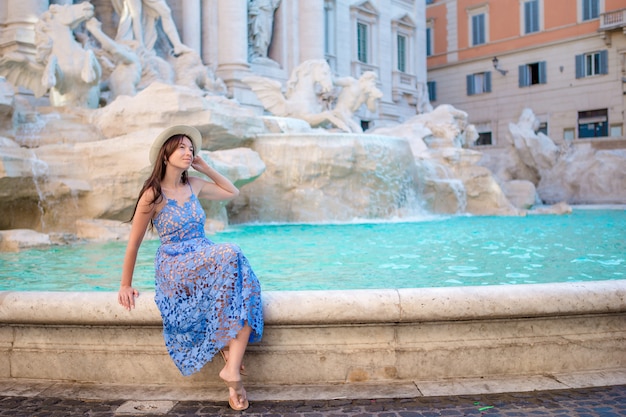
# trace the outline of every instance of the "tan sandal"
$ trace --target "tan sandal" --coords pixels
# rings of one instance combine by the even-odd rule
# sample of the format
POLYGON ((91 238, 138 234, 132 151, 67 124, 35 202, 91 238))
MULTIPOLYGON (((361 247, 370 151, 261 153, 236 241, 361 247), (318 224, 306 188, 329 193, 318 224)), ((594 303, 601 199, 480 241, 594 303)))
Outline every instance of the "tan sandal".
POLYGON ((237 411, 241 411, 245 410, 249 407, 249 403, 246 397, 243 396, 243 386, 242 381, 223 381, 229 389, 229 405, 233 410, 237 411), (238 398, 241 400, 242 404, 240 407, 237 407, 234 402, 230 395, 230 388, 234 389, 235 392, 238 398))

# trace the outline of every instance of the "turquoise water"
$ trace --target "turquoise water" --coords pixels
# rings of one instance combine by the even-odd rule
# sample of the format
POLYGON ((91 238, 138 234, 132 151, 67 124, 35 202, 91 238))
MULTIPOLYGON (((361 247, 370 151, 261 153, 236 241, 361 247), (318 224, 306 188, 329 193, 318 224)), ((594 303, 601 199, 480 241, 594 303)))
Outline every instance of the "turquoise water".
MULTIPOLYGON (((301 290, 439 287, 626 279, 626 210, 575 210, 573 214, 518 217, 483 217, 461 216, 436 218, 423 221, 328 225, 250 225, 236 226, 210 237, 216 242, 235 242, 242 248, 259 278, 264 290, 301 290)), ((93 291, 117 291, 125 247, 123 241, 103 244, 84 244, 10 253, 0 253, 0 290, 93 291)), ((134 281, 135 287, 141 290, 153 290, 153 258, 159 241, 145 241, 140 250, 134 281)))

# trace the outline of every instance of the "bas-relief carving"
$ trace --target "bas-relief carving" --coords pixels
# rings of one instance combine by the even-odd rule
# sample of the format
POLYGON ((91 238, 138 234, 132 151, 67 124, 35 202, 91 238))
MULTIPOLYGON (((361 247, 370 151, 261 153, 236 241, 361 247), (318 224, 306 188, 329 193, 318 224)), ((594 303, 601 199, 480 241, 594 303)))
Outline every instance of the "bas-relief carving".
POLYGON ((377 75, 372 72, 365 72, 358 80, 352 77, 345 77, 333 79, 330 68, 325 60, 309 60, 297 67, 293 72, 287 83, 287 91, 283 95, 281 83, 264 77, 254 76, 244 78, 243 81, 250 86, 257 96, 266 110, 276 116, 302 119, 306 121, 313 127, 318 127, 330 124, 346 132, 357 133, 363 132, 360 125, 354 121, 354 113, 365 103, 370 111, 375 112, 378 100, 382 97, 382 92, 376 87, 377 75), (340 89, 339 94, 335 93, 336 89, 340 89))

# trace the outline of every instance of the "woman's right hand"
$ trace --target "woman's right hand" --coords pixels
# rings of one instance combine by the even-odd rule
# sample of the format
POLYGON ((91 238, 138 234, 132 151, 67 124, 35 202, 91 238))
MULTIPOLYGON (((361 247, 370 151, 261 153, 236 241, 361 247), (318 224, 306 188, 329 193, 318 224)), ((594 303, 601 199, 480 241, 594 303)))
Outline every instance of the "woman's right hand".
POLYGON ((139 292, 135 289, 129 286, 124 286, 119 289, 118 295, 118 300, 119 304, 129 311, 135 307, 135 298, 139 296, 139 292))

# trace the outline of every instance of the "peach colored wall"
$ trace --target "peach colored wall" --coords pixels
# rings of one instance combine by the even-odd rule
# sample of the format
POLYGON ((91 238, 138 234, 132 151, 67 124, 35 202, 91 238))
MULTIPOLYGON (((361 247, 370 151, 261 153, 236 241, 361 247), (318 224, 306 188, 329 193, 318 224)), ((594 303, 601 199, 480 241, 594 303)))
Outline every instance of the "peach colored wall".
MULTIPOLYGON (((599 25, 599 20, 582 23, 577 23, 578 13, 577 7, 573 7, 573 0, 544 0, 544 27, 542 31, 532 35, 524 36, 520 35, 520 5, 519 0, 506 0, 488 1, 489 6, 489 43, 476 47, 470 47, 468 19, 467 9, 485 4, 485 0, 456 0, 457 10, 458 51, 447 52, 458 52, 459 61, 468 60, 485 56, 501 54, 513 50, 527 48, 596 32, 599 25)), ((446 52, 448 47, 447 42, 447 11, 446 2, 427 7, 427 18, 435 18, 434 37, 434 56, 428 58, 427 65, 431 67, 446 64, 447 60, 446 52)), ((605 0, 605 11, 616 10, 626 8, 625 0, 605 0)))
MULTIPOLYGON (((578 13, 577 8, 572 0, 549 0, 549 5, 544 1, 544 30, 547 30, 577 23, 577 19, 578 13)), ((577 0, 576 3, 580 3, 580 0, 577 0)))
POLYGON ((427 59, 427 66, 445 64, 447 61, 446 52, 448 47, 447 42, 447 27, 448 23, 447 18, 447 6, 443 3, 442 3, 427 7, 426 11, 427 19, 434 19, 434 46, 433 55, 427 59))
POLYGON ((626 3, 622 0, 605 0, 605 11, 611 11, 618 10, 626 8, 626 3))
POLYGON ((519 36, 520 32, 520 23, 519 12, 520 8, 519 4, 519 0, 501 0, 489 2, 489 38, 490 42, 500 41, 498 40, 508 39, 519 36))

